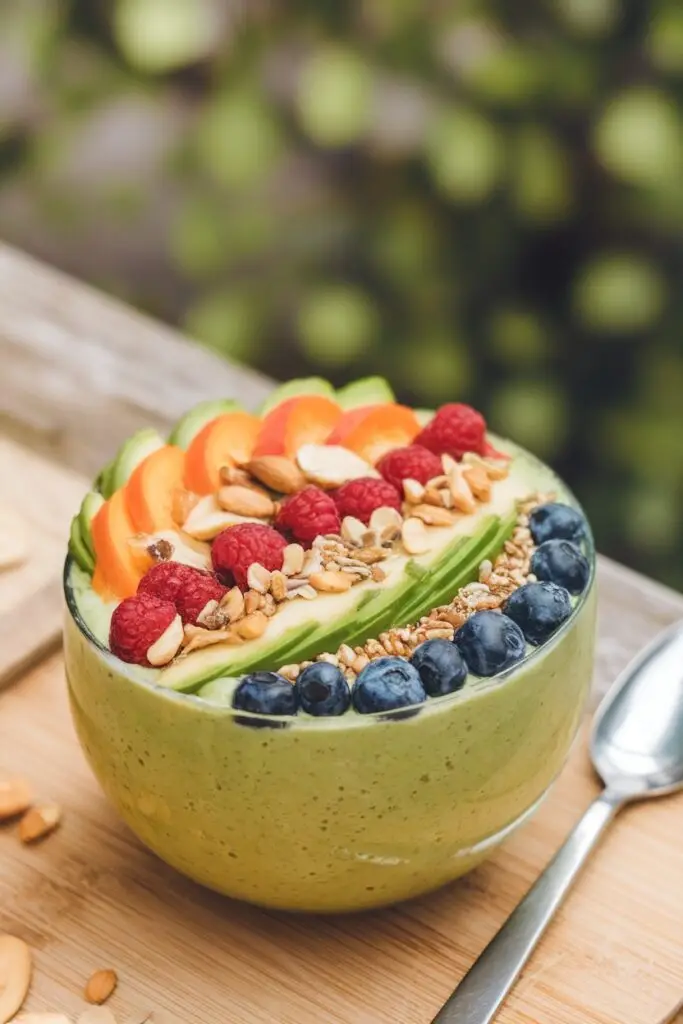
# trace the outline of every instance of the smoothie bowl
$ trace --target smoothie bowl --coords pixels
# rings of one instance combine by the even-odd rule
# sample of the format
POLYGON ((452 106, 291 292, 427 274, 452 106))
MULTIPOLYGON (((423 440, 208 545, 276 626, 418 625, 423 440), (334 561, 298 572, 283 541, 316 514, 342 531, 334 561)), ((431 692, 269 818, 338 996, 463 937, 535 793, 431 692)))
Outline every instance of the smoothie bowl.
POLYGON ((166 442, 149 431, 132 438, 100 476, 74 523, 65 573, 67 682, 77 734, 97 779, 125 822, 162 859, 191 878, 228 896, 271 907, 308 912, 350 911, 390 904, 436 889, 472 869, 535 810, 563 765, 579 725, 591 678, 595 624, 594 552, 589 528, 572 495, 546 466, 508 441, 487 435, 482 417, 462 404, 423 414, 396 404, 384 381, 363 381, 337 392, 316 379, 284 385, 257 418, 227 403, 207 403, 187 415, 166 442))

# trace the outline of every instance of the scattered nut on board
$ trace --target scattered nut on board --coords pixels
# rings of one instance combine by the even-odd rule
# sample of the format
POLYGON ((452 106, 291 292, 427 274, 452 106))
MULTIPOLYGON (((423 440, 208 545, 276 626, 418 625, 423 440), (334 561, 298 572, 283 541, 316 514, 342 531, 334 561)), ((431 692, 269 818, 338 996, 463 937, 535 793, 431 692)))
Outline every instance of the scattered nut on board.
POLYGON ((99 1005, 104 1003, 113 994, 118 982, 117 973, 111 969, 101 969, 94 972, 89 979, 85 988, 85 998, 90 1003, 99 1005))
POLYGON ((24 814, 19 823, 19 836, 22 842, 26 844, 35 842, 45 837, 57 828, 61 820, 62 812, 59 805, 52 803, 33 806, 24 814))
POLYGON ((6 934, 0 934, 0 1024, 5 1024, 14 1018, 22 1006, 29 990, 32 969, 31 954, 29 947, 24 941, 14 936, 6 934))
POLYGON ((33 800, 33 794, 30 786, 24 779, 17 777, 0 778, 0 821, 7 820, 25 812, 30 806, 33 800))

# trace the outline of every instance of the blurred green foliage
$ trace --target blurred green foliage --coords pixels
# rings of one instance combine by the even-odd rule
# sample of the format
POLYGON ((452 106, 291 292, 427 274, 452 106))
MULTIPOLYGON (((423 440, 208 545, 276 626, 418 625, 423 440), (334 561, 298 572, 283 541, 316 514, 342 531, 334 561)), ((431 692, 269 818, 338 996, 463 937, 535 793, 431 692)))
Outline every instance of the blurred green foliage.
POLYGON ((404 399, 425 405, 453 398, 471 401, 484 409, 492 425, 530 447, 566 475, 588 508, 603 551, 683 588, 683 245, 683 17, 679 0, 531 0, 523 6, 496 0, 359 0, 358 4, 301 0, 24 0, 0 5, 0 229, 5 237, 188 329, 207 345, 280 378, 320 371, 338 383, 366 373, 384 373, 404 399))

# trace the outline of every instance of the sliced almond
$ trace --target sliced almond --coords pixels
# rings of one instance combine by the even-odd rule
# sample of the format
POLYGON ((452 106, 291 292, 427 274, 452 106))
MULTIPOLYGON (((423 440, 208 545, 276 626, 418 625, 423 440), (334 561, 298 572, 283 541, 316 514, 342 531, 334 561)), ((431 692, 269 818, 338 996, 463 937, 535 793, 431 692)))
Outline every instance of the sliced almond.
POLYGON ((246 517, 252 517, 261 519, 271 517, 274 513, 275 508, 272 500, 265 492, 238 485, 229 485, 221 488, 218 492, 218 503, 223 510, 246 517))
POLYGON ((412 514, 427 525, 431 526, 444 527, 451 526, 454 520, 452 515, 447 509, 428 504, 421 504, 413 507, 412 514))
POLYGON ((482 466, 491 480, 496 481, 504 479, 509 475, 510 467, 508 460, 492 458, 488 457, 484 458, 473 452, 463 454, 463 463, 473 466, 482 466))
POLYGON ((248 590, 244 596, 244 609, 245 615, 249 615, 256 611, 261 609, 264 603, 264 595, 254 590, 248 590))
POLYGON ((118 978, 116 972, 112 969, 101 969, 94 972, 89 979, 85 987, 84 993, 86 1001, 92 1004, 101 1005, 112 995, 118 984, 118 978))
POLYGON ((403 545, 408 554, 415 555, 426 553, 430 548, 431 544, 423 520, 412 516, 404 521, 401 534, 403 545))
POLYGON ((276 571, 271 574, 270 587, 270 593, 276 602, 280 603, 285 600, 287 589, 287 578, 283 572, 276 571))
POLYGON ((385 559, 388 555, 388 551, 378 546, 373 546, 361 549, 354 553, 354 560, 355 564, 361 563, 364 566, 370 566, 385 559))
POLYGON ((442 506, 449 509, 454 507, 453 497, 449 488, 447 487, 443 487, 438 489, 438 493, 440 497, 442 506))
POLYGON ((470 514, 476 511, 476 502, 471 489, 464 475, 464 469, 462 465, 452 460, 453 464, 448 474, 450 489, 453 500, 454 507, 463 513, 470 514))
POLYGON ((381 567, 379 564, 376 564, 371 567, 371 577, 374 582, 379 583, 383 582, 386 578, 387 574, 381 567))
POLYGON ((337 652, 337 657, 340 663, 348 667, 351 666, 356 658, 356 653, 348 644, 341 644, 337 652))
POLYGON ((102 1006, 92 1006, 77 1017, 76 1024, 117 1024, 115 1016, 109 1008, 102 1006))
POLYGON ((316 591, 328 593, 341 593, 350 589, 353 584, 353 580, 350 575, 342 572, 326 571, 313 573, 309 578, 309 583, 316 591))
POLYGON ((395 536, 399 535, 403 520, 401 513, 394 507, 384 506, 374 510, 370 518, 369 526, 373 530, 383 536, 388 529, 392 528, 395 532, 395 536))
POLYGON ((27 781, 19 777, 11 777, 7 778, 0 778, 0 821, 7 820, 25 812, 30 806, 33 801, 33 793, 27 781))
POLYGON ((301 571, 300 576, 308 579, 313 573, 318 572, 322 569, 322 561, 321 554, 319 549, 312 548, 305 552, 304 563, 301 571))
MULTIPOLYGON (((424 503, 438 507, 444 508, 444 489, 434 488, 430 486, 425 487, 424 499, 424 503)), ((452 502, 450 491, 445 491, 451 501, 452 502)))
POLYGON ((184 532, 193 538, 200 540, 212 540, 225 529, 246 522, 262 522, 258 517, 242 516, 224 510, 219 504, 216 495, 212 494, 202 498, 192 510, 183 527, 184 532))
POLYGON ((241 639, 237 634, 234 627, 214 630, 205 629, 188 623, 184 629, 184 643, 183 654, 188 654, 195 650, 223 643, 233 645, 241 643, 241 639))
POLYGON ((318 593, 314 587, 309 584, 305 583, 287 592, 287 601, 299 597, 309 600, 314 600, 318 595, 318 593))
POLYGON ((19 838, 24 844, 29 844, 45 837, 56 829, 61 821, 62 813, 61 808, 56 804, 52 803, 34 806, 27 811, 19 822, 19 838))
POLYGON ((32 968, 30 948, 23 940, 4 933, 0 938, 0 1024, 6 1024, 18 1013, 26 998, 30 984, 32 968))
POLYGON ((220 605, 218 600, 213 599, 208 602, 196 617, 196 623, 207 628, 216 628, 224 623, 219 621, 220 618, 227 618, 219 612, 220 605))
POLYGON ((245 617, 237 622, 234 628, 241 639, 246 640, 256 639, 263 635, 268 625, 268 617, 261 611, 255 611, 245 617))
POLYGON ((237 485, 254 489, 260 491, 260 493, 266 493, 254 480, 252 476, 244 469, 236 465, 230 466, 221 466, 219 473, 219 477, 221 485, 237 485))
POLYGON ((379 477, 379 473, 365 460, 352 451, 342 446, 331 445, 305 444, 299 448, 296 458, 299 467, 309 481, 323 488, 335 488, 351 480, 366 477, 379 477))
POLYGON ((403 480, 403 490, 406 501, 412 504, 415 504, 423 501, 425 488, 420 482, 412 478, 407 478, 403 480))
POLYGON ((245 468, 251 475, 271 490, 284 494, 296 493, 304 488, 307 482, 306 478, 295 462, 283 456, 275 455, 267 455, 250 461, 245 468))
POLYGON ((239 587, 235 586, 228 591, 221 600, 219 605, 220 609, 225 615, 229 622, 233 622, 242 617, 245 611, 244 602, 244 596, 239 587))
POLYGON ((178 527, 182 527, 187 519, 191 511, 200 499, 198 495, 184 488, 179 487, 174 489, 172 493, 171 510, 171 514, 173 521, 178 527))
POLYGON ((283 553, 283 562, 282 571, 285 576, 297 576, 302 570, 304 565, 305 551, 301 545, 294 543, 286 546, 283 553))
POLYGON ((491 481, 485 468, 480 465, 470 465, 464 467, 463 476, 474 496, 479 500, 483 502, 488 502, 491 497, 491 481))
POLYGON ((151 646, 147 652, 147 659, 152 667, 159 667, 169 664, 179 651, 184 639, 184 631, 181 616, 177 614, 165 631, 151 646))
POLYGON ((247 572, 247 582, 250 589, 255 591, 260 594, 265 594, 270 587, 271 575, 270 571, 259 563, 255 562, 250 565, 247 572))
POLYGON ((367 529, 364 523, 355 517, 348 516, 343 519, 341 526, 341 536, 347 543, 356 546, 360 546, 367 529))

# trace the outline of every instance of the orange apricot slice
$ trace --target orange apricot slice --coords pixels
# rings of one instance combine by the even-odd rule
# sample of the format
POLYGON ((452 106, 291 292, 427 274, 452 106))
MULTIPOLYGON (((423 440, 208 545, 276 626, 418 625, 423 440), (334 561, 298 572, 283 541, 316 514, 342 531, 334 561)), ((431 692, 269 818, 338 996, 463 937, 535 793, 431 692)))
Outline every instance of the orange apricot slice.
POLYGON ((197 494, 204 495, 215 492, 220 487, 220 471, 223 466, 241 465, 250 461, 254 447, 261 425, 260 418, 244 411, 230 411, 211 421, 199 432, 191 443, 186 453, 184 482, 186 487, 197 494))
POLYGON ((135 552, 129 541, 136 531, 128 514, 125 489, 120 489, 99 509, 92 522, 92 537, 96 561, 93 587, 99 595, 107 599, 114 598, 121 600, 136 593, 139 581, 151 562, 147 555, 135 552))
POLYGON ((410 444, 420 430, 420 425, 412 409, 395 403, 387 403, 353 410, 345 414, 327 442, 343 445, 374 465, 387 451, 410 444))
POLYGON ((152 533, 162 530, 175 528, 172 510, 174 492, 183 486, 185 467, 185 452, 175 445, 166 445, 145 458, 134 471, 125 487, 127 510, 135 531, 145 533, 152 533))
POLYGON ((336 402, 324 395, 300 395, 282 402, 266 415, 263 420, 253 454, 254 459, 269 455, 283 455, 293 460, 300 447, 305 444, 324 444, 342 415, 342 410, 336 402))

